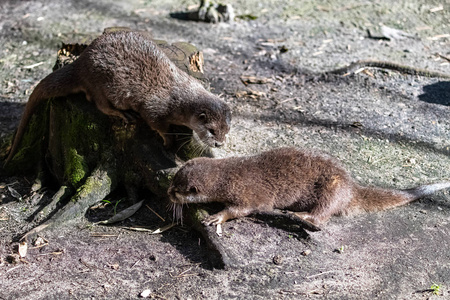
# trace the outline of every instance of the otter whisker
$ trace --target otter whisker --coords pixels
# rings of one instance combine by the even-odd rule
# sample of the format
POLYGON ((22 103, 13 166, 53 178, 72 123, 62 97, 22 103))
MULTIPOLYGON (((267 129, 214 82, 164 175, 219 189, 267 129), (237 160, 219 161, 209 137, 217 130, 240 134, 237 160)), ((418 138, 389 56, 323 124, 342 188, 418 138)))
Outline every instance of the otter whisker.
POLYGON ((176 152, 177 153, 186 145, 192 140, 190 139, 187 140, 181 144, 178 148, 176 152))
POLYGON ((203 144, 197 144, 194 149, 193 152, 196 157, 202 156, 207 149, 208 151, 208 146, 203 144))
POLYGON ((173 221, 176 221, 177 225, 180 221, 181 225, 183 225, 183 204, 175 203, 172 202, 167 205, 167 210, 172 210, 173 214, 173 221))

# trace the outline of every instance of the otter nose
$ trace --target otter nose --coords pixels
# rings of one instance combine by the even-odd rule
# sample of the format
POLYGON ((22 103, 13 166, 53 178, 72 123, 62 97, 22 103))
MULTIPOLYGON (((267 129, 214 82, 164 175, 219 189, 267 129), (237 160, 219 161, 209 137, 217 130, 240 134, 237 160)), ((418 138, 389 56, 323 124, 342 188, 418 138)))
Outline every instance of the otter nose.
POLYGON ((215 147, 217 147, 218 148, 223 146, 223 142, 221 142, 215 141, 215 147))

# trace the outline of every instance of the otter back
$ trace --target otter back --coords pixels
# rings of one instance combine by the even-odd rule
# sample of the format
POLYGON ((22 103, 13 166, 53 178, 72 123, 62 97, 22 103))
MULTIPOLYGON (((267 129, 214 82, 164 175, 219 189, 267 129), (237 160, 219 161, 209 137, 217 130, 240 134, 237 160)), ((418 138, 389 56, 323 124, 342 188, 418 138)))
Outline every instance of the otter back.
POLYGON ((216 201, 224 203, 227 207, 222 211, 206 219, 205 224, 220 224, 229 219, 245 216, 252 213, 272 211, 274 209, 285 209, 295 212, 296 217, 313 225, 318 226, 324 223, 333 215, 349 214, 364 211, 378 211, 406 204, 423 196, 433 193, 438 190, 450 187, 450 183, 428 185, 408 190, 399 190, 363 187, 356 183, 342 166, 339 161, 323 153, 303 151, 295 148, 280 148, 249 157, 234 157, 223 159, 197 158, 190 161, 177 172, 168 191, 171 201, 178 204, 191 203, 200 203, 216 201))
POLYGON ((167 134, 170 125, 182 125, 191 128, 206 145, 214 147, 222 145, 229 130, 231 115, 228 105, 217 96, 207 91, 199 81, 179 69, 175 65, 149 38, 147 34, 129 31, 118 31, 103 34, 91 43, 72 64, 65 66, 59 70, 50 74, 37 85, 30 97, 21 120, 8 157, 6 163, 11 160, 17 150, 27 125, 37 106, 42 102, 50 98, 64 96, 73 93, 84 92, 87 99, 93 102, 99 110, 108 115, 121 118, 128 122, 122 111, 131 109, 138 112, 148 125, 159 133, 163 139, 166 147, 172 147, 172 136, 167 134))

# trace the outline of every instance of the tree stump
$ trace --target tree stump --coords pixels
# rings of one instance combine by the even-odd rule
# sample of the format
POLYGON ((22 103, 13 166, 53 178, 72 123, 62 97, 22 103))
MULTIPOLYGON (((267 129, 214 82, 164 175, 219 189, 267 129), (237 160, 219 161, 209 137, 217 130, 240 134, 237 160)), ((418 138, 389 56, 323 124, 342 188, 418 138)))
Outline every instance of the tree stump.
MULTIPOLYGON (((166 150, 163 146, 162 138, 145 123, 133 112, 125 112, 134 117, 134 121, 124 125, 122 120, 109 117, 103 114, 81 93, 60 98, 50 99, 42 103, 30 122, 19 149, 6 168, 7 172, 17 174, 37 174, 37 180, 32 190, 56 183, 59 189, 50 202, 38 213, 33 214, 42 224, 25 234, 24 238, 31 238, 43 230, 48 230, 66 224, 72 224, 81 220, 89 207, 102 200, 119 185, 125 186, 132 203, 137 201, 136 191, 142 187, 156 195, 166 197, 166 193, 172 177, 180 166, 187 160, 200 155, 211 156, 211 152, 192 138, 192 131, 187 127, 175 126, 170 130, 176 137, 175 151, 166 150)), ((208 86, 203 71, 203 55, 193 45, 186 43, 175 43, 171 45, 164 41, 154 40, 157 44, 176 65, 208 86)), ((214 259, 216 267, 224 264, 215 235, 203 226, 200 221, 207 213, 203 209, 192 207, 189 212, 193 226, 202 233, 209 244, 219 256, 214 259)), ((54 70, 74 61, 88 45, 84 43, 66 43, 58 52, 58 57, 54 70)), ((2 155, 6 155, 8 145, 3 145, 2 155)), ((104 30, 129 30, 125 28, 113 28, 104 30)))

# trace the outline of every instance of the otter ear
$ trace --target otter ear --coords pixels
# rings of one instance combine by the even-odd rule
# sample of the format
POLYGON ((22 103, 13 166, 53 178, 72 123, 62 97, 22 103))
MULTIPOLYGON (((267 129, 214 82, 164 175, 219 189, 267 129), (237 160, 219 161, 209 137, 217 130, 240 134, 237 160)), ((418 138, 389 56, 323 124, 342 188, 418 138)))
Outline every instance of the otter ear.
POLYGON ((198 192, 198 191, 197 187, 193 186, 189 189, 190 194, 191 193, 197 194, 198 192))
POLYGON ((198 117, 200 121, 206 122, 206 114, 205 113, 201 113, 198 117))

